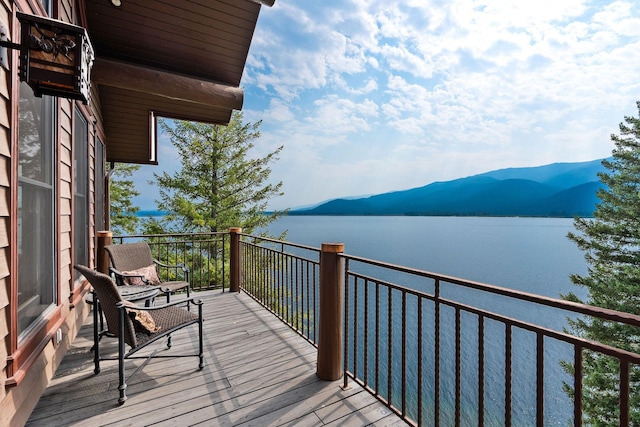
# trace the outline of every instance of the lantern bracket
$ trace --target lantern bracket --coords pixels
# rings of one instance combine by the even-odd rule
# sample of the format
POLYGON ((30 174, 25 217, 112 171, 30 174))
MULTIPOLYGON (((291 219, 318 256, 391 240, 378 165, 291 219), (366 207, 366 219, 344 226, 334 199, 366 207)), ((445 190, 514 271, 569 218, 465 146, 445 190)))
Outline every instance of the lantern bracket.
POLYGON ((8 68, 8 58, 7 49, 21 49, 21 44, 14 43, 8 40, 8 29, 0 22, 0 66, 5 67, 3 68, 8 68))
POLYGON ((0 41, 0 47, 2 47, 12 49, 21 49, 21 44, 14 43, 9 41, 1 40, 0 41))

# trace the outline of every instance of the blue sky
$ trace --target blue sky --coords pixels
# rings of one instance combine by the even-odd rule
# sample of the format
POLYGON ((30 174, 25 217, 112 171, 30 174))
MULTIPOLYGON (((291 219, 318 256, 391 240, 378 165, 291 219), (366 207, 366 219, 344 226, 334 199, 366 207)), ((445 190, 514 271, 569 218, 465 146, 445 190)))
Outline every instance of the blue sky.
MULTIPOLYGON (((262 137, 256 143, 256 157, 285 145, 278 161, 271 166, 273 182, 283 181, 285 196, 272 201, 269 207, 279 209, 306 205, 338 197, 373 194, 406 189, 508 167, 536 166, 556 162, 576 162, 608 157, 613 147, 610 138, 626 115, 637 115, 636 100, 640 100, 640 1, 535 0, 384 0, 277 0, 273 8, 262 7, 242 82, 245 92, 244 119, 251 122, 262 120, 262 137)), ((174 169, 172 145, 163 138, 159 151, 160 166, 142 168, 136 179, 141 196, 135 202, 143 209, 154 209, 154 187, 147 184, 153 173, 174 169)))

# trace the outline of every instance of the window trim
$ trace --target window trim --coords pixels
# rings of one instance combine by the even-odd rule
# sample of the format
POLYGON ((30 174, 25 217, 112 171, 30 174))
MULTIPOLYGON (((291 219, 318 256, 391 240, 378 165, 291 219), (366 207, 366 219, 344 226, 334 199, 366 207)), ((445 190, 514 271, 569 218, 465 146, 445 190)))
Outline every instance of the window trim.
MULTIPOLYGON (((58 150, 60 146, 58 134, 59 123, 58 119, 61 107, 59 99, 53 98, 52 111, 54 115, 51 128, 54 133, 52 141, 52 165, 53 180, 51 184, 52 190, 54 235, 52 249, 55 253, 54 265, 55 297, 53 303, 24 331, 21 338, 18 329, 19 324, 18 309, 18 285, 19 257, 17 232, 12 234, 10 249, 11 257, 10 295, 9 316, 9 353, 6 359, 6 374, 5 387, 13 387, 18 386, 41 355, 43 350, 52 341, 54 332, 64 324, 63 307, 61 300, 61 293, 59 247, 60 213, 58 183, 60 174, 58 158, 58 150)), ((14 154, 11 159, 13 169, 11 191, 11 208, 10 223, 13 231, 18 229, 18 197, 21 179, 18 174, 19 156, 14 154)), ((12 104, 14 111, 12 118, 12 146, 15 153, 19 152, 19 112, 20 84, 15 84, 12 89, 12 99, 17 100, 12 104)), ((31 181, 26 177, 25 182, 31 181)))
POLYGON ((106 210, 106 199, 105 184, 107 175, 106 174, 106 165, 105 161, 106 157, 106 148, 100 137, 94 135, 94 188, 93 192, 94 210, 94 221, 96 232, 107 229, 107 220, 108 216, 106 210))
MULTIPOLYGON (((84 168, 83 174, 84 180, 82 184, 84 187, 84 210, 87 222, 84 234, 84 241, 86 262, 85 265, 88 265, 90 261, 90 251, 91 247, 90 240, 90 232, 88 224, 91 217, 90 206, 90 198, 91 194, 89 182, 90 174, 90 157, 91 159, 90 147, 91 147, 90 121, 84 111, 76 104, 73 109, 73 117, 72 126, 73 130, 72 141, 72 150, 71 155, 73 166, 71 188, 72 186, 72 213, 71 217, 72 229, 72 263, 78 263, 76 249, 77 245, 76 238, 76 221, 77 217, 76 208, 76 198, 79 194, 76 180, 77 172, 80 166, 84 168), (77 122, 80 116, 85 124, 85 141, 78 141, 77 122), (77 148, 78 144, 85 144, 83 165, 76 164, 77 156, 78 152, 77 148)), ((80 286, 84 281, 72 271, 71 290, 71 298, 73 298, 74 290, 80 286)))
POLYGON ((46 345, 54 339, 54 331, 61 327, 64 322, 64 318, 62 315, 62 306, 58 305, 48 312, 48 316, 42 316, 30 330, 29 334, 11 354, 7 356, 7 377, 5 381, 5 387, 13 387, 19 385, 41 354, 46 345))
MULTIPOLYGON (((40 142, 46 153, 42 159, 44 172, 41 177, 34 179, 27 176, 21 176, 20 169, 21 163, 20 146, 21 142, 20 127, 20 103, 22 99, 22 90, 31 91, 30 87, 25 83, 21 83, 17 88, 18 102, 16 118, 17 123, 15 135, 16 150, 15 148, 16 174, 15 187, 16 191, 15 206, 15 232, 16 267, 12 276, 16 281, 11 283, 15 286, 15 319, 17 348, 33 334, 43 318, 48 319, 50 314, 61 303, 59 264, 59 242, 58 235, 60 228, 59 216, 60 212, 58 182, 60 175, 59 165, 58 120, 60 116, 60 103, 58 98, 48 96, 42 101, 43 115, 39 117, 43 132, 42 137, 46 139, 40 142), (30 188, 37 191, 42 190, 47 191, 51 205, 51 234, 50 249, 53 253, 53 258, 50 264, 52 281, 51 286, 45 289, 53 293, 51 301, 46 308, 37 315, 24 329, 20 331, 20 302, 19 298, 20 282, 20 242, 19 225, 22 220, 19 214, 20 205, 19 201, 21 189, 23 192, 30 188)), ((41 295, 42 287, 35 290, 41 295)))

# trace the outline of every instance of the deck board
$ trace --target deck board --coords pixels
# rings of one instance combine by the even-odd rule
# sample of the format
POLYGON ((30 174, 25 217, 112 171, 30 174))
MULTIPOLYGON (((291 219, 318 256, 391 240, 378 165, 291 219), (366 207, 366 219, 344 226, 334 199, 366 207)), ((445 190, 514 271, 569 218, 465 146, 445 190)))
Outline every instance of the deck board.
MULTIPOLYGON (((197 357, 126 361, 127 377, 139 369, 127 382, 127 402, 121 406, 117 405, 118 391, 117 361, 102 361, 100 374, 93 375, 92 343, 92 316, 87 320, 28 421, 29 426, 49 425, 154 426, 198 425, 217 426, 268 426, 275 425, 308 426, 331 425, 402 425, 406 424, 372 396, 353 382, 347 390, 342 389, 342 380, 333 382, 320 381, 315 374, 316 349, 246 295, 212 291, 197 294, 204 301, 205 369, 197 370, 197 357)), ((197 345, 197 330, 194 326, 174 334, 172 348, 167 351, 164 340, 154 344, 142 354, 153 352, 165 355, 194 352, 197 345)), ((105 338, 101 344, 102 355, 117 355, 116 340, 105 338)))

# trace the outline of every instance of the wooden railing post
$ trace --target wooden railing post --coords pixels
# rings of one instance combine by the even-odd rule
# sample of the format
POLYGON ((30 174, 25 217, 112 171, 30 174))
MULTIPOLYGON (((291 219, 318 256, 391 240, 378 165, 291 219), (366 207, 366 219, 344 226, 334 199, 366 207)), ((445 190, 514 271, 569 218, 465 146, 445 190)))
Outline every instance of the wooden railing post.
POLYGON ((105 274, 109 274, 109 270, 110 262, 108 254, 104 249, 104 247, 112 244, 112 231, 98 231, 97 234, 96 262, 97 271, 101 272, 105 274))
POLYGON ((240 266, 241 262, 240 239, 242 231, 242 228, 229 228, 230 238, 230 292, 240 292, 240 266))
POLYGON ((342 377, 343 373, 342 357, 343 325, 342 313, 343 309, 343 262, 339 254, 344 253, 344 243, 323 243, 321 248, 320 263, 320 292, 319 325, 317 364, 317 375, 321 380, 334 381, 342 377))

